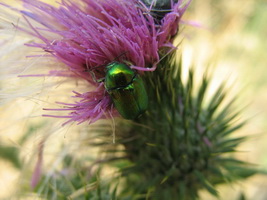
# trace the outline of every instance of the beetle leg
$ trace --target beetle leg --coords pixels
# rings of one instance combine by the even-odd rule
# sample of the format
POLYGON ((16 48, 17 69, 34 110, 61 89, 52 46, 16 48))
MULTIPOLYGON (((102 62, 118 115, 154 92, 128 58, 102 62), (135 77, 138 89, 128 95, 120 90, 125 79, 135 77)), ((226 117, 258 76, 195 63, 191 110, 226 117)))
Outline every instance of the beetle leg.
POLYGON ((93 80, 98 83, 104 82, 105 80, 105 78, 103 78, 97 79, 95 75, 95 73, 94 73, 90 70, 91 71, 87 71, 91 74, 93 80))
POLYGON ((101 79, 97 79, 96 82, 99 83, 106 81, 105 80, 105 78, 99 78, 101 79))

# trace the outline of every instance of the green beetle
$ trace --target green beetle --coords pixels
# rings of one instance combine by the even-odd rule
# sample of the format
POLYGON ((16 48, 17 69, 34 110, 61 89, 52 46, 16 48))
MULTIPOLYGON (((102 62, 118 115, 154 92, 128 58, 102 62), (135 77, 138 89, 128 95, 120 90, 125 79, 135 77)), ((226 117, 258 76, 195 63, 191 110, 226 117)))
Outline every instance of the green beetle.
POLYGON ((148 98, 146 90, 143 82, 140 76, 133 70, 125 64, 118 62, 112 62, 106 66, 105 87, 111 98, 116 108, 123 118, 128 119, 135 119, 139 116, 146 111, 148 104, 148 98))

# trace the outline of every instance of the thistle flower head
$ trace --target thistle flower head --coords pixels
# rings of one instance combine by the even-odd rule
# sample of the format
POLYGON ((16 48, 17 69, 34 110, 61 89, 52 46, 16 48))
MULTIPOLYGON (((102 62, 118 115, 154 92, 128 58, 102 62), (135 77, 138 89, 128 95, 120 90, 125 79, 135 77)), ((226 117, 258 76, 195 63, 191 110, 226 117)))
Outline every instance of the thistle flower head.
POLYGON ((96 81, 105 77, 105 66, 115 60, 125 63, 142 74, 142 71, 154 71, 161 57, 159 50, 164 47, 174 48, 171 43, 172 36, 175 35, 178 29, 178 23, 187 6, 181 6, 182 1, 172 5, 172 10, 160 21, 163 23, 156 23, 154 17, 150 14, 151 7, 147 7, 139 1, 135 0, 82 0, 78 1, 62 0, 58 7, 53 6, 36 0, 23 0, 26 9, 21 11, 30 25, 30 30, 20 28, 43 42, 28 43, 28 46, 40 48, 54 57, 60 62, 65 63, 67 68, 62 70, 56 68, 50 71, 49 76, 69 76, 84 80, 88 83, 88 87, 92 85, 95 89, 86 93, 74 92, 74 96, 77 100, 73 103, 62 103, 64 108, 48 110, 60 110, 69 111, 68 116, 53 116, 58 117, 70 118, 67 122, 75 121, 79 123, 86 121, 93 122, 101 118, 105 118, 116 114, 109 96, 105 89, 104 84, 96 81), (29 18, 39 23, 39 25, 33 25, 29 18))

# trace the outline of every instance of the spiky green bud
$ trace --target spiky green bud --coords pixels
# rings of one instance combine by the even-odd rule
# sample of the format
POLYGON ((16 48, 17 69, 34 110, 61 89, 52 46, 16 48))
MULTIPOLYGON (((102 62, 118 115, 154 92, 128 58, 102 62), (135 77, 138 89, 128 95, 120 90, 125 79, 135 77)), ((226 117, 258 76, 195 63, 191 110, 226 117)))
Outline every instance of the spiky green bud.
POLYGON ((244 141, 245 137, 236 137, 231 134, 243 126, 244 122, 238 122, 239 113, 232 111, 232 105, 234 100, 225 103, 227 94, 222 84, 217 90, 211 98, 207 98, 208 87, 211 79, 204 75, 202 81, 199 85, 195 84, 195 73, 193 69, 189 71, 186 81, 182 81, 182 70, 183 68, 181 60, 177 63, 172 63, 170 58, 162 62, 161 65, 155 72, 147 74, 146 81, 150 100, 148 112, 142 117, 136 120, 136 125, 130 125, 125 122, 125 128, 117 129, 117 143, 124 146, 124 152, 130 163, 129 165, 120 169, 126 182, 123 186, 123 191, 120 198, 125 199, 130 194, 132 200, 136 199, 197 199, 199 190, 203 189, 215 196, 219 196, 215 187, 217 184, 230 182, 250 176, 256 172, 250 165, 234 158, 230 153, 234 152, 237 146, 244 141), (140 195, 145 197, 140 198, 140 195))

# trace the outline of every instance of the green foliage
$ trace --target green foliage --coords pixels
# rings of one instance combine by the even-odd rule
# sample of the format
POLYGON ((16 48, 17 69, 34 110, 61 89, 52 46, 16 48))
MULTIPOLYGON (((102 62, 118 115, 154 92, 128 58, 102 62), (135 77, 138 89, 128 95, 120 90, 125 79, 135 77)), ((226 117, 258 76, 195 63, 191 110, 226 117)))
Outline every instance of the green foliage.
MULTIPOLYGON (((18 147, 15 147, 10 145, 0 144, 0 158, 5 160, 11 163, 15 168, 20 169, 21 169, 22 165, 22 163, 19 156, 20 150, 18 147)), ((37 130, 43 126, 43 124, 39 124, 41 125, 34 125, 29 127, 27 131, 18 142, 19 145, 22 146, 35 132, 37 130)))
POLYGON ((18 148, 12 146, 0 145, 0 158, 10 162, 13 166, 19 169, 21 168, 21 163, 19 157, 19 152, 18 148))
POLYGON ((84 200, 88 199, 93 200, 116 200, 116 186, 110 189, 111 186, 106 183, 102 183, 101 179, 99 178, 99 174, 100 168, 94 175, 90 174, 89 167, 85 167, 84 163, 79 160, 74 159, 70 154, 64 158, 62 170, 54 172, 54 173, 49 175, 47 174, 43 176, 39 184, 34 190, 41 197, 45 199, 54 200, 63 200, 67 199, 72 200, 72 199, 79 200, 84 200))

